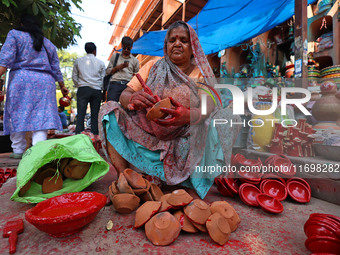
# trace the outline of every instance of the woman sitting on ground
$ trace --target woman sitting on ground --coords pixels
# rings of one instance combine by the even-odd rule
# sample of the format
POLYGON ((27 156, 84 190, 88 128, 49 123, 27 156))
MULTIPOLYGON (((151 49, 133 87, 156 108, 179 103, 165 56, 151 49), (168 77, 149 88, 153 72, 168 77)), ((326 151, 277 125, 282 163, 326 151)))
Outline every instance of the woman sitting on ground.
POLYGON ((215 107, 213 100, 207 96, 207 115, 201 115, 201 95, 203 90, 208 90, 207 86, 197 83, 203 81, 211 86, 216 83, 213 72, 202 49, 195 32, 189 25, 181 21, 177 21, 168 28, 164 44, 164 58, 157 61, 151 61, 141 68, 139 73, 155 96, 146 93, 136 76, 130 81, 120 97, 120 104, 112 101, 103 105, 100 111, 100 136, 112 162, 117 171, 121 172, 130 165, 149 175, 157 176, 169 185, 180 184, 189 187, 194 188, 200 197, 204 198, 213 183, 214 177, 222 173, 208 173, 204 172, 204 166, 222 166, 230 163, 232 144, 235 139, 237 132, 233 131, 228 125, 224 125, 223 132, 212 126, 212 118, 232 119, 231 111, 215 107), (170 97, 173 108, 162 108, 163 112, 168 113, 168 118, 151 121, 146 118, 146 113, 157 101, 156 96, 162 99, 170 97))

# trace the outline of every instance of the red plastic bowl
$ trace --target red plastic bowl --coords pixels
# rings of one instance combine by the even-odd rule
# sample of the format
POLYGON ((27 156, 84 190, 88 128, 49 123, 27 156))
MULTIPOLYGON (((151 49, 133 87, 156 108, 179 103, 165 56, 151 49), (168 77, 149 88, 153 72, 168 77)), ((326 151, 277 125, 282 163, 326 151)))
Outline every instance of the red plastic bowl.
POLYGON ((262 209, 267 212, 274 213, 282 213, 284 209, 282 203, 276 199, 268 195, 264 194, 260 194, 257 196, 257 200, 262 209))
POLYGON ((75 233, 81 230, 82 228, 93 220, 106 202, 106 197, 100 193, 94 192, 75 192, 53 197, 39 203, 34 207, 26 211, 25 216, 26 220, 32 224, 41 231, 45 232, 54 237, 64 237, 75 233))
POLYGON ((239 191, 239 195, 242 201, 246 204, 250 206, 254 206, 258 208, 259 204, 257 200, 257 194, 258 196, 261 192, 257 187, 251 184, 245 183, 244 183, 240 186, 239 191))
POLYGON ((339 254, 340 248, 340 239, 330 237, 326 236, 312 236, 314 237, 310 237, 305 241, 305 245, 307 249, 313 253, 324 253, 335 254, 339 254))
POLYGON ((307 187, 301 183, 296 181, 290 181, 287 185, 288 194, 296 201, 302 203, 307 203, 310 201, 311 197, 311 193, 307 187))
POLYGON ((275 198, 280 201, 282 201, 286 199, 288 193, 287 192, 286 186, 279 181, 275 180, 267 180, 263 185, 262 189, 263 193, 275 198))

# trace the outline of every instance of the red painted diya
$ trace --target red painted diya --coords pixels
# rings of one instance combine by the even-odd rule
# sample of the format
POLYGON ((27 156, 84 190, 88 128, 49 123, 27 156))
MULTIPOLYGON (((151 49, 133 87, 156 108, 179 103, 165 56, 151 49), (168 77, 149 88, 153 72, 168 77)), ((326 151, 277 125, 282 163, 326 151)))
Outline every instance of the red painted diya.
POLYGON ((92 221, 104 206, 106 202, 106 196, 96 192, 75 192, 53 197, 39 203, 34 207, 26 211, 25 216, 26 220, 32 224, 41 231, 45 232, 54 237, 62 237, 70 235, 80 231, 83 227, 92 221))
POLYGON ((68 96, 64 96, 66 97, 61 97, 59 100, 59 105, 65 107, 69 106, 71 103, 71 98, 68 96))

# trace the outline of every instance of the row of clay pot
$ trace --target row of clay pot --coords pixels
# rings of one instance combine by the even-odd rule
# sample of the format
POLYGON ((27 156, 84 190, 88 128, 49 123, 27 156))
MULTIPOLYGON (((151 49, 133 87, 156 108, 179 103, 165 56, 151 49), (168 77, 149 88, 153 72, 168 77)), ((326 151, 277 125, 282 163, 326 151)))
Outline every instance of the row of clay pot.
POLYGON ((38 169, 34 176, 23 186, 19 192, 19 196, 23 196, 31 187, 31 182, 34 181, 42 186, 42 194, 51 193, 58 190, 62 189, 63 185, 63 180, 67 178, 77 180, 82 179, 86 175, 90 168, 92 163, 88 162, 82 162, 72 158, 64 158, 59 160, 55 160, 51 162, 46 164, 38 169))
POLYGON ((148 239, 155 245, 169 245, 177 239, 181 230, 191 233, 195 233, 199 231, 208 232, 211 239, 220 245, 224 245, 229 239, 230 233, 236 230, 240 222, 240 218, 235 210, 231 205, 224 201, 217 201, 209 205, 202 200, 198 199, 194 200, 185 190, 180 189, 172 192, 161 197, 160 201, 149 201, 140 206, 136 211, 134 228, 138 228, 145 225, 145 232, 148 239), (167 211, 172 209, 173 214, 167 211))
POLYGON ((143 176, 131 169, 127 168, 119 176, 118 180, 113 182, 111 186, 109 186, 109 196, 111 200, 116 211, 123 214, 128 214, 135 210, 139 205, 141 200, 145 202, 146 201, 159 201, 163 194, 160 188, 154 183, 147 181, 143 176))
POLYGON ((2 187, 3 183, 5 183, 9 178, 17 176, 16 175, 16 169, 14 168, 5 168, 7 169, 0 168, 0 188, 2 187))

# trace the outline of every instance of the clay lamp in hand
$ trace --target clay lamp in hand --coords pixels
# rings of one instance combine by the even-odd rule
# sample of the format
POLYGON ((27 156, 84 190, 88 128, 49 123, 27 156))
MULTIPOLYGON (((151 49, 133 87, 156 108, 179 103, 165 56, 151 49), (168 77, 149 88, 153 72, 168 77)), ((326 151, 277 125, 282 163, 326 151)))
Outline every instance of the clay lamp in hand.
POLYGON ((64 107, 68 107, 71 103, 71 98, 68 96, 63 96, 65 97, 61 97, 59 100, 59 105, 64 107))
POLYGON ((228 203, 225 201, 214 201, 210 206, 210 210, 212 214, 216 213, 217 212, 218 213, 225 218, 226 218, 229 224, 232 233, 233 232, 238 228, 238 227, 241 221, 241 220, 235 209, 228 203))
POLYGON ((196 229, 195 227, 185 214, 180 210, 178 211, 177 211, 173 214, 174 216, 179 222, 181 226, 181 229, 186 232, 193 233, 199 232, 198 231, 197 227, 196 229))
POLYGON ((167 200, 168 204, 169 204, 174 208, 179 208, 184 206, 190 203, 193 199, 193 197, 188 194, 184 189, 179 189, 174 191, 173 191, 167 200))
POLYGON ((218 213, 213 213, 208 219, 206 223, 206 225, 209 235, 212 239, 214 241, 220 245, 224 245, 229 239, 231 231, 229 224, 226 218, 225 218, 218 213))
POLYGON ((163 246, 168 245, 175 241, 179 235, 181 230, 181 226, 178 220, 172 215, 168 212, 161 212, 152 217, 145 225, 145 232, 148 239, 155 245, 161 245, 163 246))
POLYGON ((191 202, 191 203, 186 206, 185 205, 184 211, 185 215, 193 222, 197 223, 198 224, 204 224, 211 214, 209 205, 204 202, 205 201, 198 199, 196 199, 191 202))
POLYGON ((150 120, 161 119, 165 118, 168 114, 160 110, 162 108, 171 108, 172 105, 170 99, 168 98, 166 98, 159 101, 155 104, 153 106, 150 110, 149 109, 146 115, 146 118, 150 120))
POLYGON ((121 193, 113 196, 112 199, 111 198, 114 207, 117 212, 123 214, 128 214, 135 210, 139 205, 140 201, 140 198, 135 195, 127 193, 121 193))
POLYGON ((135 219, 134 228, 138 228, 142 226, 147 222, 148 222, 150 218, 158 212, 161 206, 161 202, 155 201, 148 201, 138 208, 136 212, 135 219))

